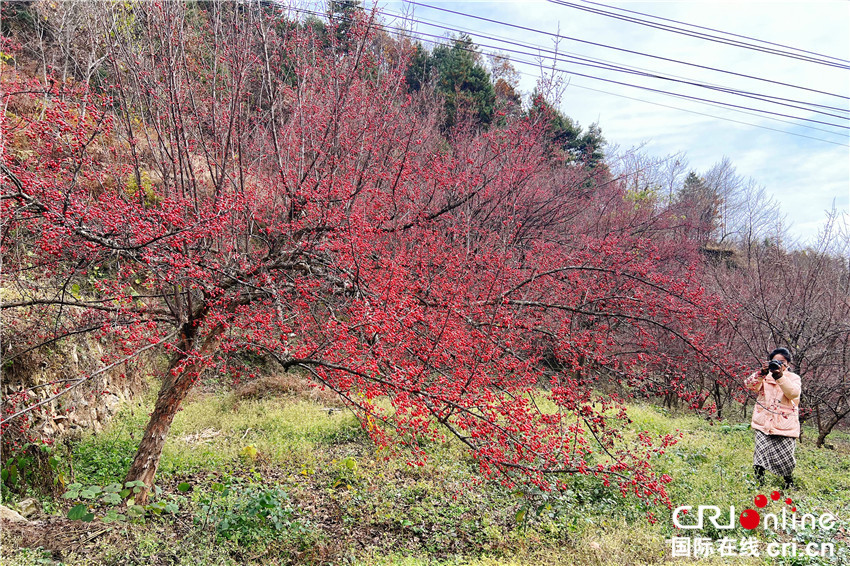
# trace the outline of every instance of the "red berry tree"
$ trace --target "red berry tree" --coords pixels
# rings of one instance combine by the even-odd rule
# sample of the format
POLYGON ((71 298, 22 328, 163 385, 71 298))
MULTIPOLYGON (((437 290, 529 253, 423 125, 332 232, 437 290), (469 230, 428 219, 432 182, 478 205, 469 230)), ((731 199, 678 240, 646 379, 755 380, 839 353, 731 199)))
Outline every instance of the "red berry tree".
POLYGON ((381 445, 408 445, 416 462, 424 457, 420 442, 450 435, 467 446, 485 476, 557 488, 571 473, 593 473, 642 499, 668 502, 663 477, 653 473, 648 458, 676 440, 622 432, 628 418, 616 395, 594 393, 599 376, 615 377, 629 389, 661 375, 681 385, 693 356, 711 357, 693 323, 718 316, 686 263, 666 264, 669 248, 651 234, 666 221, 649 206, 638 206, 602 166, 589 170, 547 157, 548 121, 542 116, 510 117, 488 130, 460 123, 445 137, 438 105, 407 95, 402 54, 384 57, 389 46, 376 42, 365 19, 348 23, 342 47, 337 33, 318 34, 277 12, 216 3, 206 11, 170 2, 114 6, 107 86, 97 93, 72 84, 26 85, 20 77, 3 85, 9 109, 36 103, 42 109, 2 123, 6 140, 26 139, 26 150, 3 155, 4 279, 25 298, 3 308, 29 313, 29 321, 55 320, 49 331, 33 332, 34 344, 93 329, 116 339, 127 357, 160 343, 171 358, 155 406, 127 479, 153 483, 163 446, 176 411, 205 369, 225 370, 243 352, 274 358, 284 370, 301 367, 315 384, 334 390, 357 413, 369 434, 381 445))

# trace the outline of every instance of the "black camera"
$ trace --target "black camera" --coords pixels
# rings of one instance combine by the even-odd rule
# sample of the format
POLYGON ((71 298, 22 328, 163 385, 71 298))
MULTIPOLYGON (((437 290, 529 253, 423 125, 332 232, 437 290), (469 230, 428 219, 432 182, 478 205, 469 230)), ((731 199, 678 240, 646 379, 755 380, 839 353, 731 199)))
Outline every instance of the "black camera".
POLYGON ((779 360, 772 360, 769 362, 768 369, 771 371, 777 371, 781 369, 783 364, 784 363, 779 360))

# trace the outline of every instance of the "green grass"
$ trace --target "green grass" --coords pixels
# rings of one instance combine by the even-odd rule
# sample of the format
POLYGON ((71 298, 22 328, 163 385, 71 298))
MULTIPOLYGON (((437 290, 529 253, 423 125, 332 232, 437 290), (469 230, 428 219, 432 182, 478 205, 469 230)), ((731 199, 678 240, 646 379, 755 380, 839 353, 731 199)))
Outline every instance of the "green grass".
POLYGON ((336 410, 332 415, 314 403, 302 400, 276 399, 236 401, 232 395, 219 395, 188 406, 177 415, 163 453, 162 472, 167 474, 179 471, 227 468, 229 464, 238 462, 240 454, 246 446, 251 445, 272 462, 288 468, 315 464, 316 447, 348 442, 361 436, 361 426, 351 413, 336 410), (202 439, 205 431, 214 435, 208 440, 202 439))
MULTIPOLYGON (((430 444, 426 465, 409 467, 403 454, 388 454, 373 447, 355 418, 345 411, 330 410, 302 397, 283 396, 243 400, 233 393, 197 396, 177 415, 164 450, 158 480, 169 500, 180 501, 181 512, 138 522, 118 523, 119 536, 81 548, 58 549, 66 563, 115 564, 260 564, 264 563, 398 565, 464 564, 484 566, 510 566, 524 564, 723 564, 729 559, 672 559, 668 540, 675 532, 667 508, 656 509, 658 523, 648 524, 643 507, 589 477, 574 477, 565 493, 538 497, 522 522, 517 519, 527 500, 495 484, 476 482, 475 465, 456 443, 430 444), (230 509, 260 509, 268 492, 286 503, 288 510, 282 527, 272 529, 261 514, 223 529, 220 522, 230 509), (193 486, 185 495, 176 490, 181 481, 193 486), (229 495, 215 489, 231 484, 229 495)), ((674 477, 667 489, 675 505, 715 505, 742 511, 759 491, 752 478, 753 433, 733 423, 711 424, 692 415, 673 414, 651 405, 632 404, 629 413, 633 422, 627 436, 643 430, 659 435, 681 430, 684 438, 653 462, 657 471, 674 477)), ((850 524, 850 434, 834 433, 835 451, 798 445, 797 487, 789 493, 800 512, 822 513, 828 511, 839 517, 846 534, 850 524)), ((106 430, 77 441, 70 458, 78 483, 101 485, 123 479, 154 399, 149 398, 142 406, 126 407, 106 430)), ((15 545, 4 538, 3 557, 13 564, 40 564, 47 555, 37 549, 7 550, 15 545)), ((709 528, 693 536, 740 538, 750 533, 738 528, 728 532, 709 528)), ((774 564, 775 558, 731 558, 732 564, 774 564)), ((830 563, 850 564, 846 538, 836 546, 846 553, 830 563)), ((791 540, 791 536, 756 532, 764 540, 791 540)), ((799 558, 785 564, 825 564, 829 562, 799 558)), ((762 493, 781 488, 771 475, 762 493)), ((817 540, 818 533, 801 533, 797 541, 817 540)), ((67 510, 70 503, 56 499, 49 504, 67 510)))

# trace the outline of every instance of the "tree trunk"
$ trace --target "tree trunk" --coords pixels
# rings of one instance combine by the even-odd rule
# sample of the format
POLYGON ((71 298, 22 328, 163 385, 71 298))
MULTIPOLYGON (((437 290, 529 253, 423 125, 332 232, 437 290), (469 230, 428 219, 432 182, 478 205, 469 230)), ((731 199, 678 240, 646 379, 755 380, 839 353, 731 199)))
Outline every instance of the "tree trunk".
POLYGON ((716 416, 718 420, 722 418, 723 401, 722 397, 722 393, 718 382, 716 380, 714 384, 714 388, 715 406, 716 416))
POLYGON ((833 429, 841 420, 845 415, 841 415, 832 419, 828 420, 822 427, 819 419, 819 434, 816 441, 816 447, 821 448, 824 446, 825 441, 826 437, 830 434, 833 429))
MULTIPOLYGON (((136 504, 142 505, 146 504, 149 490, 153 487, 155 476, 159 465, 164 444, 177 411, 203 369, 203 361, 188 364, 175 376, 170 370, 178 366, 187 357, 181 353, 171 364, 157 397, 156 403, 134 459, 124 482, 142 480, 146 487, 134 497, 136 504)), ((199 353, 202 358, 219 345, 223 329, 217 325, 205 339, 199 353)), ((181 340, 181 348, 184 352, 191 351, 195 341, 194 328, 186 330, 181 340)))

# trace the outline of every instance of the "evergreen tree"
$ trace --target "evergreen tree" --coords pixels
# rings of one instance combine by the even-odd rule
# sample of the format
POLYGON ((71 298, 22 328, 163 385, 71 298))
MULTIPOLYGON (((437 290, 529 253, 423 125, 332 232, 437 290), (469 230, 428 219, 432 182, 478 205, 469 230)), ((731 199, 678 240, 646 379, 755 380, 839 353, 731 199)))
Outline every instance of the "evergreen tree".
POLYGON ((422 89, 429 79, 431 74, 432 64, 430 54, 422 47, 421 43, 417 43, 412 54, 405 72, 405 77, 408 87, 408 92, 417 92, 422 89))
POLYGON ((462 34, 451 46, 441 45, 435 48, 431 56, 431 63, 437 74, 436 90, 444 97, 446 116, 444 126, 447 130, 457 123, 459 110, 469 108, 478 123, 484 126, 490 125, 495 107, 495 92, 488 72, 479 61, 479 55, 475 50, 475 46, 470 37, 462 34))
POLYGON ((332 0, 329 5, 328 19, 337 27, 335 33, 337 42, 341 49, 348 50, 350 31, 354 23, 357 13, 362 10, 362 3, 358 0, 332 0))
POLYGON ((606 142, 602 135, 601 128, 595 123, 588 127, 587 131, 583 131, 580 125, 554 107, 536 92, 532 96, 533 101, 529 113, 530 117, 540 116, 549 121, 551 146, 565 152, 570 160, 582 163, 591 168, 596 167, 605 157, 602 149, 606 142))
POLYGON ((720 198, 715 189, 708 185, 703 178, 695 172, 690 171, 676 197, 677 202, 685 208, 687 219, 693 223, 697 230, 697 240, 704 243, 716 229, 719 213, 720 198))

